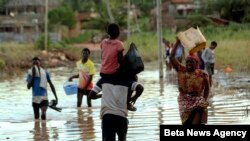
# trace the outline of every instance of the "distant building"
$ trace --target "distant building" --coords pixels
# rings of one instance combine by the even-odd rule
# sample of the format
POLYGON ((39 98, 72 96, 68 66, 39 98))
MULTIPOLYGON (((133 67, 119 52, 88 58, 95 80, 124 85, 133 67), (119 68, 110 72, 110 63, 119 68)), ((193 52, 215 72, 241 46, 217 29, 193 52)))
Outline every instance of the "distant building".
POLYGON ((83 12, 75 11, 75 14, 76 24, 74 28, 69 30, 69 33, 66 35, 64 36, 69 37, 78 37, 81 33, 83 27, 83 23, 90 20, 92 18, 97 16, 96 13, 90 12, 83 12))
MULTIPOLYGON (((169 0, 161 4, 162 16, 162 25, 166 27, 170 27, 174 30, 176 30, 177 27, 175 26, 182 26, 186 24, 186 20, 185 17, 190 13, 195 10, 199 8, 199 3, 193 0, 169 0)), ((151 25, 151 28, 155 28, 156 26, 156 9, 155 7, 152 11, 151 9, 151 17, 150 21, 151 25)))
MULTIPOLYGON (((24 36, 23 37, 18 37, 13 40, 26 40, 23 38, 30 38, 28 37, 24 37, 26 35, 31 35, 29 36, 33 38, 37 36, 38 36, 39 33, 44 31, 45 4, 45 0, 9 0, 5 7, 6 9, 6 15, 4 15, 0 16, 0 35, 1 39, 0 40, 5 40, 5 35, 7 39, 11 38, 7 36, 20 36, 17 34, 21 34, 24 36)), ((59 0, 48 0, 48 9, 50 9, 58 6, 59 4, 59 0)), ((32 40, 34 39, 29 39, 32 40)))

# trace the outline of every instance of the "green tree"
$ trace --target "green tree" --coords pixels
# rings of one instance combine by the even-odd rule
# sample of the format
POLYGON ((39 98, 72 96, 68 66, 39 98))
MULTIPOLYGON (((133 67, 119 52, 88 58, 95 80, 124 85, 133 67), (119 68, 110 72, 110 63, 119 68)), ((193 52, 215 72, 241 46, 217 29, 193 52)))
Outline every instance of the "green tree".
POLYGON ((70 8, 66 6, 61 6, 59 7, 54 9, 50 11, 49 10, 48 17, 49 19, 49 23, 53 25, 61 25, 66 26, 70 29, 74 28, 74 27, 76 23, 76 21, 74 13, 71 8, 70 8))
POLYGON ((73 11, 84 12, 88 12, 94 10, 95 6, 95 3, 91 0, 63 0, 63 4, 66 5, 68 5, 73 11))
POLYGON ((113 20, 113 21, 117 23, 122 27, 126 26, 127 13, 126 4, 126 0, 117 1, 111 0, 113 1, 101 0, 94 0, 95 6, 95 12, 99 13, 98 14, 98 16, 94 18, 91 19, 85 26, 85 27, 98 29, 102 29, 102 30, 106 28, 106 25, 112 21, 110 17, 110 14, 112 14, 113 20), (108 13, 109 10, 110 13, 108 13))
POLYGON ((0 13, 3 14, 5 13, 5 5, 7 4, 8 0, 0 0, 0 13))
POLYGON ((131 5, 135 5, 137 7, 142 11, 142 15, 144 16, 148 16, 149 15, 151 10, 156 7, 156 1, 154 0, 149 1, 147 0, 131 0, 131 5))
POLYGON ((208 4, 201 4, 205 7, 201 9, 204 9, 211 14, 213 12, 211 11, 217 12, 220 16, 220 17, 225 19, 230 20, 237 22, 244 22, 249 20, 246 20, 247 19, 249 19, 246 17, 249 17, 249 10, 248 10, 250 5, 250 1, 248 0, 209 0, 205 2, 208 4), (245 19, 245 21, 243 20, 245 19))
POLYGON ((186 27, 198 27, 196 26, 200 27, 203 27, 211 25, 213 25, 213 23, 209 18, 205 16, 200 14, 195 14, 197 15, 191 15, 187 16, 188 23, 187 23, 186 27))

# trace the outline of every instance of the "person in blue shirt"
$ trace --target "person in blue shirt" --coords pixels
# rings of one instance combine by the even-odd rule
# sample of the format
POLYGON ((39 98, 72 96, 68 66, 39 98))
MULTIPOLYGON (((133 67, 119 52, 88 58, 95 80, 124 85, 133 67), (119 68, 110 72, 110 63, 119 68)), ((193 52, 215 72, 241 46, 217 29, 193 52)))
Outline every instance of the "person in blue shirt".
POLYGON ((203 51, 201 56, 203 61, 204 61, 205 67, 205 69, 209 76, 209 83, 211 87, 212 85, 212 75, 214 75, 214 71, 215 59, 215 55, 214 50, 215 50, 217 46, 217 42, 215 41, 213 41, 211 42, 209 47, 204 49, 204 51, 203 51))
POLYGON ((181 64, 184 56, 184 48, 182 44, 179 44, 177 47, 177 48, 175 56, 177 60, 178 60, 181 64))
POLYGON ((46 113, 48 106, 49 101, 48 103, 47 87, 47 83, 49 83, 51 89, 56 99, 54 104, 56 105, 58 102, 58 100, 55 88, 50 78, 50 76, 48 72, 41 67, 41 61, 38 57, 34 57, 32 60, 32 65, 31 69, 28 70, 27 79, 27 87, 28 89, 32 88, 32 103, 34 114, 34 116, 35 120, 39 120, 40 114, 40 108, 41 110, 41 118, 42 120, 46 120, 46 113))

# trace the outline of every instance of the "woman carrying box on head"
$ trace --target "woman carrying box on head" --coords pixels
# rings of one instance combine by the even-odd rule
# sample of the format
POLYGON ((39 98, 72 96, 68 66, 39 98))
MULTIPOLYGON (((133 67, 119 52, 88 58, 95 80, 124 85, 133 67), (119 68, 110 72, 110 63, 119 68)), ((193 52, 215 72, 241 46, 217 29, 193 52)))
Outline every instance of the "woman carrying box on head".
POLYGON ((208 104, 209 86, 208 78, 207 74, 198 68, 198 64, 197 57, 192 56, 190 55, 186 57, 186 64, 185 66, 178 61, 175 56, 178 44, 180 44, 180 41, 177 37, 177 40, 172 50, 170 57, 170 59, 174 69, 177 71, 178 83, 179 94, 178 99, 179 109, 181 120, 183 125, 191 125, 206 124, 207 122, 208 111, 207 110, 208 104))

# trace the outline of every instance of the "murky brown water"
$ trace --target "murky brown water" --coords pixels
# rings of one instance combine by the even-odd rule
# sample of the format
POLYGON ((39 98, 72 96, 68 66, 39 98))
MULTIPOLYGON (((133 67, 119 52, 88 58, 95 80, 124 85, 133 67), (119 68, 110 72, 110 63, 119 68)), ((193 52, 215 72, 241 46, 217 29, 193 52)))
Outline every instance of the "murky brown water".
MULTIPOLYGON (((83 105, 81 109, 76 108, 76 95, 66 96, 62 87, 67 78, 73 74, 73 71, 63 68, 59 68, 55 70, 50 70, 53 82, 56 88, 59 99, 58 107, 62 107, 63 108, 62 112, 58 112, 51 109, 48 109, 46 122, 34 122, 33 117, 33 111, 31 105, 31 91, 26 89, 26 84, 23 77, 9 81, 0 82, 0 136, 0 140, 14 140, 18 141, 22 140, 29 141, 29 140, 40 141, 58 140, 63 141, 92 140, 101 141, 101 121, 99 117, 101 99, 92 101, 93 107, 88 109, 86 106, 86 97, 83 98, 83 105)), ((150 141, 159 140, 159 124, 180 124, 180 121, 177 102, 178 91, 177 91, 175 75, 173 72, 166 74, 163 80, 159 80, 159 73, 155 70, 147 70, 139 75, 139 81, 145 86, 145 91, 136 104, 137 110, 136 112, 129 112, 129 127, 127 137, 128 141, 138 140, 145 141, 150 141)), ((213 90, 212 93, 214 95, 210 100, 209 115, 208 124, 245 124, 250 122, 250 118, 248 116, 248 110, 250 107, 250 100, 248 92, 243 90, 242 92, 224 90, 213 90)), ((49 98, 54 99, 53 94, 49 91, 49 98)), ((98 75, 96 75, 94 81, 98 81, 98 75)))

